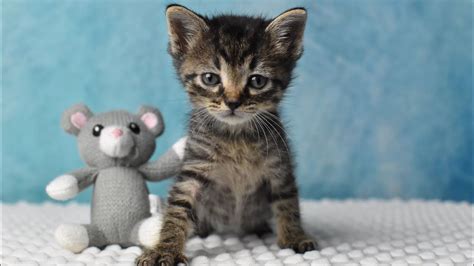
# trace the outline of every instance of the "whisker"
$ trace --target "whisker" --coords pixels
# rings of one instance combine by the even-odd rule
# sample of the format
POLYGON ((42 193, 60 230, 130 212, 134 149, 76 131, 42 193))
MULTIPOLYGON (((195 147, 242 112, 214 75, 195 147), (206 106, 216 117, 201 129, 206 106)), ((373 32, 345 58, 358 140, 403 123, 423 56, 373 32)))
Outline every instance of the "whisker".
POLYGON ((202 132, 201 130, 204 125, 212 118, 211 116, 207 116, 203 115, 204 116, 201 120, 201 121, 197 127, 196 128, 196 133, 200 133, 202 132))
MULTIPOLYGON (((257 131, 258 137, 258 142, 260 139, 260 131, 257 123, 259 122, 253 120, 256 119, 258 120, 258 117, 254 116, 256 117, 252 117, 252 119, 250 120, 255 126, 257 131)), ((268 142, 268 140, 265 134, 265 140, 266 146, 265 145, 266 151, 266 155, 268 158, 269 147, 268 142)), ((264 130, 262 130, 264 134, 266 133, 264 131, 264 130)))
POLYGON ((191 130, 190 134, 192 135, 196 134, 202 123, 204 123, 206 117, 205 116, 206 111, 204 107, 203 107, 194 112, 193 112, 192 116, 190 120, 191 121, 195 123, 194 125, 190 125, 190 130, 191 130))
POLYGON ((273 141, 278 151, 279 157, 281 159, 282 159, 281 154, 278 143, 276 140, 272 131, 268 126, 266 121, 262 119, 262 114, 258 114, 258 112, 256 115, 262 123, 262 124, 266 129, 272 138, 273 141))
POLYGON ((270 117, 266 117, 269 119, 273 121, 274 121, 274 125, 278 126, 283 132, 285 134, 285 138, 288 134, 285 129, 284 127, 281 123, 281 122, 280 118, 273 114, 267 111, 261 111, 264 112, 266 114, 270 115, 270 117))
MULTIPOLYGON (((283 137, 277 129, 273 124, 275 124, 281 128, 285 134, 286 136, 286 133, 284 129, 279 125, 280 121, 278 120, 273 123, 271 123, 267 120, 268 124, 273 128, 278 135, 282 141, 286 149, 287 155, 290 155, 290 151, 288 146, 287 143, 286 139, 284 138, 283 137)), ((262 114, 263 119, 269 119, 263 115, 262 114)))

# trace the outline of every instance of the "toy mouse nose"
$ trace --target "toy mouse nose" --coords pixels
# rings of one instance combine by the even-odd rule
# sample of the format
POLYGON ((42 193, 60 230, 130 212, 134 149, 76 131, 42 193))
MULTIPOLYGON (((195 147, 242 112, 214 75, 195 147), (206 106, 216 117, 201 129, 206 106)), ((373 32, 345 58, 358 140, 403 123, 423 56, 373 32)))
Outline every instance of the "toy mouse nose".
POLYGON ((123 131, 121 129, 117 128, 113 129, 111 133, 113 137, 118 138, 122 136, 123 135, 123 131))

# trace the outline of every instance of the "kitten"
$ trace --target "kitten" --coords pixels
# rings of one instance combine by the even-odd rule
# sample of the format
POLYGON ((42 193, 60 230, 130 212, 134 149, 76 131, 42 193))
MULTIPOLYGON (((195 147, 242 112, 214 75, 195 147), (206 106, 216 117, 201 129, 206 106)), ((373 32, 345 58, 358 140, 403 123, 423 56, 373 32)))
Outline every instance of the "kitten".
POLYGON ((183 253, 187 237, 191 232, 203 237, 212 232, 256 233, 260 235, 272 231, 268 221, 275 218, 278 245, 283 248, 291 248, 300 253, 315 249, 316 244, 303 230, 301 226, 297 186, 295 182, 293 160, 288 145, 287 136, 279 117, 278 106, 292 78, 292 71, 302 52, 302 41, 307 12, 302 8, 290 9, 272 20, 243 16, 230 16, 226 15, 209 18, 201 16, 182 6, 170 5, 166 11, 170 41, 169 50, 180 78, 188 94, 193 107, 189 123, 188 136, 182 172, 169 192, 169 206, 164 218, 160 241, 153 249, 147 250, 136 260, 139 265, 170 265, 187 260, 183 253))

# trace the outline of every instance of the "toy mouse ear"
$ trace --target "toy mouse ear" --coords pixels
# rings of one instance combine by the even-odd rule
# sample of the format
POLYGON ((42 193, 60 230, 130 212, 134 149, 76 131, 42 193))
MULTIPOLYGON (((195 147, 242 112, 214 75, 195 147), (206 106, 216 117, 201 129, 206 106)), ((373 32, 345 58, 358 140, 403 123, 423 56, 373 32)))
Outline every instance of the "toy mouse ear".
POLYGON ((93 115, 93 114, 86 105, 82 104, 76 104, 71 107, 64 112, 62 116, 61 123, 62 128, 68 133, 72 134, 77 136, 82 128, 84 127, 87 122, 93 115))
POLYGON ((156 137, 160 136, 163 133, 164 129, 164 124, 162 116, 160 111, 156 108, 151 107, 147 106, 142 106, 139 111, 139 116, 142 121, 146 126, 155 136, 156 137))

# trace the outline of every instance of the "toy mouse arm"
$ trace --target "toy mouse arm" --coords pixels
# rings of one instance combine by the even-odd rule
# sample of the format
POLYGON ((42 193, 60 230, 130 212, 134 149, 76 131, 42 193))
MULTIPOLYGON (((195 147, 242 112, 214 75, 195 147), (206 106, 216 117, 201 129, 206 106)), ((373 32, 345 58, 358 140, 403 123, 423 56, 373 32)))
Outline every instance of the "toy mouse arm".
POLYGON ((94 183, 98 170, 94 168, 82 168, 60 176, 56 178, 47 185, 46 190, 47 194, 52 198, 58 200, 66 200, 70 199, 74 197, 80 192, 86 188, 90 185, 94 183))
POLYGON ((181 169, 183 160, 187 137, 183 137, 178 141, 163 155, 155 162, 149 162, 139 167, 139 171, 144 175, 146 180, 153 181, 159 181, 164 179, 170 177, 178 175, 181 169))

